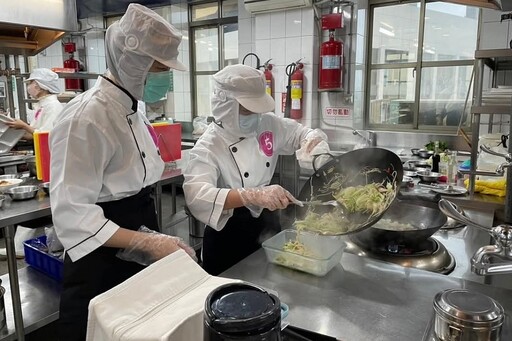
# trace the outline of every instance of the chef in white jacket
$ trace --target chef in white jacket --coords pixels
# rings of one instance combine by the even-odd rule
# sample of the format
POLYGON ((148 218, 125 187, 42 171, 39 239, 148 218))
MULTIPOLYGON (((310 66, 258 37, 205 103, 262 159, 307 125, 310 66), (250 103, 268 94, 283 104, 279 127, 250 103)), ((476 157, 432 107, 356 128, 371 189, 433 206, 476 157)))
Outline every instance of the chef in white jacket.
POLYGON ((190 152, 190 160, 185 171, 183 188, 187 205, 194 217, 207 225, 204 233, 202 255, 204 269, 211 274, 218 275, 259 248, 263 239, 280 231, 278 215, 271 211, 286 208, 289 204, 298 202, 288 191, 278 185, 269 185, 280 155, 290 155, 302 147, 309 152, 319 143, 328 138, 321 130, 308 128, 293 120, 279 117, 270 112, 275 108, 274 100, 265 91, 265 78, 261 71, 245 65, 231 65, 216 73, 213 77, 212 113, 215 120, 197 142, 190 152))
POLYGON ((33 140, 33 133, 37 131, 50 131, 53 127, 56 120, 63 108, 63 104, 58 101, 57 95, 60 91, 58 83, 58 75, 49 69, 45 68, 37 68, 32 71, 29 77, 25 82, 27 83, 27 91, 30 97, 38 101, 34 105, 34 117, 30 120, 30 124, 18 119, 11 123, 5 123, 9 126, 18 129, 24 129, 26 132, 24 139, 33 140))
POLYGON ((55 230, 66 251, 60 305, 59 340, 85 340, 89 300, 117 285, 141 270, 146 265, 183 248, 194 258, 194 251, 179 239, 152 231, 158 229, 154 203, 151 194, 151 185, 160 180, 164 165, 148 129, 148 123, 138 108, 138 100, 151 101, 163 97, 170 88, 170 69, 185 70, 185 66, 177 60, 181 34, 171 25, 152 10, 137 4, 130 4, 124 16, 108 28, 105 36, 108 71, 98 79, 94 87, 73 99, 65 108, 50 135, 51 163, 51 176, 50 197, 55 230))

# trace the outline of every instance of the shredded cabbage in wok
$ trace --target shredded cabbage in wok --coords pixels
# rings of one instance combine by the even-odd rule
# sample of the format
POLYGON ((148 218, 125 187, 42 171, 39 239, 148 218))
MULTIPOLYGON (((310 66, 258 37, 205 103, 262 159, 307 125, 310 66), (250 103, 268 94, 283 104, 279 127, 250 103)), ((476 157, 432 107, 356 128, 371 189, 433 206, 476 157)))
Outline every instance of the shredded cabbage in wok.
POLYGON ((341 205, 341 207, 335 208, 330 212, 321 214, 314 212, 314 205, 309 208, 304 219, 295 221, 295 225, 298 230, 305 230, 328 235, 337 235, 349 233, 366 224, 381 214, 390 206, 396 195, 396 188, 394 184, 388 183, 370 183, 366 185, 342 187, 337 183, 330 183, 329 187, 337 190, 330 193, 341 205), (355 213, 362 215, 367 218, 363 221, 357 218, 357 221, 352 221, 350 215, 355 213))

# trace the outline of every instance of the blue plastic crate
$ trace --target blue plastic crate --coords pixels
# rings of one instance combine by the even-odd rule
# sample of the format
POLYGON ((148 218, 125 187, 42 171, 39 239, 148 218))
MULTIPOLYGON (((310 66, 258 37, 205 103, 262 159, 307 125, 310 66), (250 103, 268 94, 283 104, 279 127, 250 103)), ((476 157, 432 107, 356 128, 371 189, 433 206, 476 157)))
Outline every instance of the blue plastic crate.
POLYGON ((46 247, 46 236, 42 236, 37 238, 25 241, 24 243, 25 260, 29 265, 38 270, 46 274, 51 277, 60 282, 62 281, 63 267, 63 261, 59 258, 53 256, 43 251, 38 248, 42 244, 46 247))

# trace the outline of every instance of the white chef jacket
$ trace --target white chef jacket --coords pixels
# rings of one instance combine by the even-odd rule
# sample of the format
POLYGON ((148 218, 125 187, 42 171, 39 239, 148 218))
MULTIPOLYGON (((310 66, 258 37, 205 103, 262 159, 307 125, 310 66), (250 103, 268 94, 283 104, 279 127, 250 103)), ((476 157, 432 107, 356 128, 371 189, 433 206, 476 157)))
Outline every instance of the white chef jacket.
MULTIPOLYGON (((245 138, 241 138, 230 134, 213 122, 190 151, 190 160, 184 172, 184 182, 183 187, 187 205, 194 217, 216 230, 221 230, 233 214, 233 209, 225 210, 223 208, 229 190, 235 188, 264 186, 269 184, 275 170, 279 155, 291 155, 299 148, 301 143, 312 130, 291 119, 281 118, 270 113, 262 115, 260 125, 257 133, 245 138), (259 139, 263 144, 272 143, 273 155, 266 155, 260 145, 259 139), (273 139, 268 139, 270 131, 273 139)), ((254 217, 259 217, 263 208, 250 206, 249 209, 254 217)))
POLYGON ((72 100, 64 109, 50 134, 51 166, 51 182, 50 197, 54 224, 58 236, 72 260, 76 261, 102 245, 116 232, 120 226, 105 218, 102 208, 95 203, 117 200, 136 194, 143 188, 159 181, 164 168, 164 164, 146 126, 149 123, 137 109, 137 101, 108 80, 100 77, 93 88, 72 100))
POLYGON ((58 100, 57 95, 51 94, 41 99, 36 103, 34 104, 33 119, 29 125, 37 131, 50 131, 54 126, 56 120, 63 109, 63 105, 58 100), (35 117, 38 111, 40 111, 40 113, 35 117))

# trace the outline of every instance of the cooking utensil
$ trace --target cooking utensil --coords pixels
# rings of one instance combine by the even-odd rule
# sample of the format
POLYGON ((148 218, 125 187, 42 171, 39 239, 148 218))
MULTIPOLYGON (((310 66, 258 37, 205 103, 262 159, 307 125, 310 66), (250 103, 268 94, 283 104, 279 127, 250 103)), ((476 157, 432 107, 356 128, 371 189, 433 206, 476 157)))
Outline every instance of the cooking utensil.
POLYGON ((461 341, 493 341, 500 340, 501 329, 505 318, 504 308, 497 302, 488 296, 476 292, 472 292, 466 289, 447 289, 436 294, 433 302, 435 318, 434 321, 434 330, 437 337, 442 341, 450 341, 454 340, 461 341))
MULTIPOLYGON (((302 201, 328 201, 333 199, 333 194, 338 190, 330 188, 334 181, 343 188, 364 185, 371 183, 377 183, 385 185, 391 185, 395 194, 398 193, 403 175, 402 162, 396 154, 388 150, 379 148, 364 148, 355 150, 336 156, 329 154, 333 159, 325 164, 319 169, 314 168, 314 173, 305 184, 297 198, 302 201)), ((379 214, 370 217, 368 213, 345 214, 351 226, 349 232, 337 233, 342 234, 353 233, 368 228, 380 219, 391 203, 388 203, 379 214)), ((297 217, 302 220, 310 208, 319 214, 328 213, 345 208, 342 204, 338 207, 317 205, 304 207, 297 207, 297 217)))
POLYGON ((427 159, 431 157, 434 153, 433 151, 429 151, 424 149, 420 149, 418 152, 418 156, 421 158, 427 159))
POLYGON ((411 151, 412 155, 413 155, 417 156, 420 149, 418 148, 412 148, 411 151))
POLYGON ((415 186, 414 185, 414 181, 412 177, 404 175, 402 180, 401 187, 402 188, 406 188, 415 186))
POLYGON ((37 193, 40 187, 32 185, 27 185, 29 186, 20 186, 8 189, 5 193, 9 195, 14 200, 21 200, 30 199, 34 198, 37 193))
POLYGON ((43 190, 45 194, 49 196, 50 194, 50 182, 45 182, 40 185, 40 186, 43 190))
POLYGON ((436 172, 432 172, 429 170, 420 170, 422 171, 417 171, 417 175, 419 176, 422 181, 429 182, 437 182, 441 174, 436 172))
POLYGON ((396 199, 379 221, 370 228, 355 234, 351 235, 351 239, 360 246, 368 250, 375 250, 382 246, 391 245, 403 245, 413 248, 420 243, 424 241, 440 229, 446 223, 447 218, 439 209, 436 203, 422 200, 402 200, 396 199), (396 230, 386 229, 384 228, 395 228, 386 226, 388 221, 401 224, 409 224, 411 229, 396 230))
POLYGON ((468 190, 464 187, 448 185, 440 185, 434 184, 430 185, 424 184, 419 184, 420 187, 428 188, 434 192, 446 195, 459 195, 466 194, 468 190))
POLYGON ((5 192, 10 189, 14 187, 19 186, 23 181, 23 179, 8 179, 4 180, 1 180, 7 182, 3 184, 0 183, 0 192, 5 192))
POLYGON ((336 207, 340 205, 338 201, 334 200, 330 200, 328 201, 323 202, 319 201, 302 201, 300 202, 304 205, 309 205, 313 206, 317 205, 324 206, 334 206, 336 207))
POLYGON ((405 176, 410 177, 415 177, 417 176, 417 172, 415 171, 409 170, 405 170, 405 168, 403 174, 404 174, 404 178, 405 176))
POLYGON ((0 175, 0 181, 3 180, 8 180, 17 179, 21 178, 20 174, 3 174, 5 175, 0 175))

